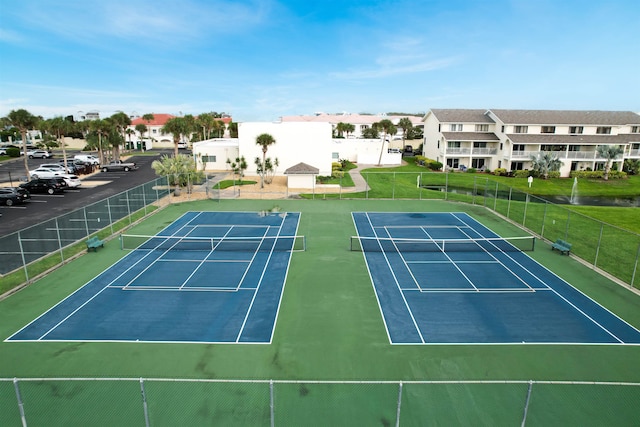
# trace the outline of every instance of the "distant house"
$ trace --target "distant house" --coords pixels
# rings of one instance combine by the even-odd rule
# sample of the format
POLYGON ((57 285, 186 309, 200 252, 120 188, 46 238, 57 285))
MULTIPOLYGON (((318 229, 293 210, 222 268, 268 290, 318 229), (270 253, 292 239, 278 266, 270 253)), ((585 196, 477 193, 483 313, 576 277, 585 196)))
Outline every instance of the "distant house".
MULTIPOLYGON (((156 148, 174 148, 174 138, 173 134, 166 134, 162 132, 162 129, 169 119, 176 117, 179 117, 169 114, 159 114, 153 113, 154 119, 150 121, 146 121, 141 117, 134 118, 131 124, 128 128, 133 130, 136 134, 131 137, 134 141, 145 141, 145 149, 156 148), (144 124, 149 129, 142 135, 135 130, 137 124, 144 124)), ((226 116, 225 117, 218 119, 227 125, 232 121, 232 117, 226 116)), ((190 141, 190 136, 184 136, 188 138, 187 143, 190 141)))
POLYGON ((640 115, 626 111, 527 110, 479 109, 432 109, 424 117, 424 141, 423 152, 425 156, 443 163, 449 169, 461 169, 465 168, 488 169, 504 168, 509 171, 530 169, 532 156, 552 151, 563 163, 560 170, 561 176, 568 177, 571 171, 588 169, 595 170, 603 168, 606 160, 598 155, 597 148, 606 144, 622 147, 625 153, 613 163, 621 170, 625 158, 640 159, 640 115))

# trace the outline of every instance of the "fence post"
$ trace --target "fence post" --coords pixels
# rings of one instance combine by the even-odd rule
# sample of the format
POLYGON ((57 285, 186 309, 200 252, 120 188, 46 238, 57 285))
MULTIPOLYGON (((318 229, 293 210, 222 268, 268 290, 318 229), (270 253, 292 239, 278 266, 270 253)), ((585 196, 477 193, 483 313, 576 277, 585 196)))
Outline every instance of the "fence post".
POLYGON ((18 402, 19 409, 22 425, 23 427, 27 427, 27 423, 25 414, 24 409, 24 407, 20 392, 17 378, 14 378, 13 382, 17 400, 18 402))
POLYGON ((365 178, 366 188, 366 192, 365 199, 368 199, 368 193, 369 189, 368 178, 369 174, 367 173, 365 178))
POLYGON ((28 283, 30 281, 28 272, 27 265, 24 253, 21 236, 21 231, 18 231, 18 240, 20 251, 21 256, 23 264, 23 266, 25 274, 25 281, 28 283))
POLYGON ((570 222, 571 212, 570 210, 567 210, 568 216, 567 215, 567 220, 565 230, 564 240, 568 240, 568 234, 569 226, 570 222))
POLYGON ((494 204, 493 211, 495 212, 497 208, 497 203, 499 187, 499 182, 496 181, 496 187, 494 197, 494 204))
POLYGON ((273 380, 271 379, 269 385, 270 383, 270 426, 273 427, 275 426, 275 422, 274 403, 274 389, 273 380))
POLYGON ((396 173, 394 170, 393 175, 392 193, 392 200, 395 200, 395 189, 396 177, 396 173))
POLYGON ((445 170, 445 195, 444 200, 448 200, 448 191, 449 193, 448 186, 448 180, 449 172, 446 172, 445 170))
POLYGON ((88 220, 87 216, 86 207, 83 207, 83 214, 85 226, 86 235, 87 237, 91 234, 90 233, 88 225, 88 220))
POLYGON ((142 186, 142 190, 143 204, 144 208, 145 216, 147 215, 147 210, 146 193, 146 184, 143 184, 142 186))
POLYGON ((603 234, 604 223, 601 223, 600 233, 599 236, 598 243, 596 248, 596 252, 594 262, 593 264, 595 269, 597 266, 597 262, 603 234))
POLYGON ((544 232, 545 226, 547 209, 549 204, 550 203, 545 201, 545 205, 543 213, 542 225, 541 230, 541 234, 540 234, 544 239, 544 232))
POLYGON ((62 245, 59 227, 58 217, 56 217, 55 220, 57 237, 59 248, 62 264, 65 261, 63 252, 62 248, 63 246, 62 245))
POLYGON ((141 396, 142 396, 143 406, 145 421, 145 426, 148 427, 150 426, 149 416, 148 411, 148 407, 145 390, 143 378, 140 378, 141 396))
POLYGON ((512 193, 513 189, 512 187, 509 187, 509 190, 508 203, 506 217, 509 218, 510 213, 510 209, 512 197, 512 193))
POLYGON ((636 255, 636 258, 633 271, 631 280, 630 285, 632 287, 634 287, 635 279, 636 274, 639 260, 640 256, 640 245, 639 243, 638 248, 636 255))
POLYGON ((127 204, 127 209, 129 221, 129 225, 131 225, 132 224, 131 211, 129 197, 130 190, 127 190, 125 193, 126 200, 127 204))
POLYGON ((110 204, 110 198, 107 198, 107 208, 109 219, 110 227, 111 231, 111 235, 115 234, 114 233, 113 222, 110 204))
POLYGON ((403 384, 402 380, 400 383, 399 381, 399 387, 397 404, 396 419, 396 427, 399 427, 400 425, 401 404, 402 396, 403 384))

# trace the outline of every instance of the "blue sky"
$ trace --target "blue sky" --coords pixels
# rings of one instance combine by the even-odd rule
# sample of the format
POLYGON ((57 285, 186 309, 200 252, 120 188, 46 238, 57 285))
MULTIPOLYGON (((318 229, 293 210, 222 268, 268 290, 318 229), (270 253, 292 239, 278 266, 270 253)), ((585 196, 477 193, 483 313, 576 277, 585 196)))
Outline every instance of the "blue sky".
POLYGON ((235 121, 275 120, 284 115, 311 114, 320 111, 332 113, 425 112, 432 108, 590 109, 640 111, 640 3, 636 0, 422 0, 241 0, 109 0, 100 2, 64 0, 0 0, 0 117, 20 107, 46 118, 96 110, 104 117, 116 112, 191 114, 214 111, 231 113, 235 121))

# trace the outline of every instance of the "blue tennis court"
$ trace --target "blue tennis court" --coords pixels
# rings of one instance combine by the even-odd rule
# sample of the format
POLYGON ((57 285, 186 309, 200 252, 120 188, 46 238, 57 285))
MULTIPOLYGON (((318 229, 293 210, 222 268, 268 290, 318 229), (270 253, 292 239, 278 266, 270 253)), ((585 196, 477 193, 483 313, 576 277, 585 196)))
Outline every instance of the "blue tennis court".
POLYGON ((353 212, 352 216, 358 235, 351 238, 352 250, 362 250, 364 255, 390 342, 394 344, 490 344, 533 343, 610 344, 640 344, 640 331, 598 304, 528 256, 525 251, 532 248, 536 241, 532 237, 503 239, 465 213, 381 213, 353 212))
POLYGON ((300 213, 204 212, 188 212, 154 236, 121 235, 123 249, 132 249, 126 256, 78 290, 9 338, 8 341, 129 341, 152 342, 244 343, 271 343, 292 252, 304 249, 304 237, 296 236, 300 213))

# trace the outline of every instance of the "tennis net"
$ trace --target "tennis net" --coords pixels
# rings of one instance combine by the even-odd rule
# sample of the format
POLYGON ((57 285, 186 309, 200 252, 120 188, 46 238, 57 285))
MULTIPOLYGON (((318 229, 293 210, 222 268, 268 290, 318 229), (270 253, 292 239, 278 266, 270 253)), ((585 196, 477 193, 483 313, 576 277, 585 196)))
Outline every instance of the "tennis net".
POLYGON ((121 234, 120 238, 122 250, 135 250, 182 251, 230 251, 259 252, 306 251, 306 241, 305 236, 275 236, 253 237, 190 237, 168 236, 154 236, 121 234))
POLYGON ((355 236, 351 236, 351 251, 378 252, 510 252, 533 251, 535 247, 535 236, 501 238, 447 239, 421 239, 399 238, 386 238, 355 236))

